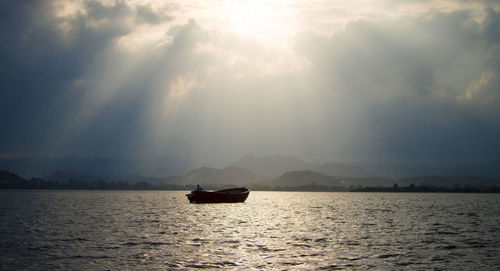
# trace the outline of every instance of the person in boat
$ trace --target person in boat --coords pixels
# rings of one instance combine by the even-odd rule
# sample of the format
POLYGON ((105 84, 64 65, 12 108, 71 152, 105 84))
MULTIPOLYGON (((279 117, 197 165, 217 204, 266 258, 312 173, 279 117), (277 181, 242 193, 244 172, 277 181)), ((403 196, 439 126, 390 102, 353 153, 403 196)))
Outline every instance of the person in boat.
POLYGON ((203 191, 203 188, 198 184, 196 188, 196 191, 203 191))

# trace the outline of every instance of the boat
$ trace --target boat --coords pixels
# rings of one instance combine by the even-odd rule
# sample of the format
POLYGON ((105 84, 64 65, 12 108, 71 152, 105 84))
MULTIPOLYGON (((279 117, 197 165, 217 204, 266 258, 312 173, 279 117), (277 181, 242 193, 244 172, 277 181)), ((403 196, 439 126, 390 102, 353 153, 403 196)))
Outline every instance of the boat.
POLYGON ((241 187, 239 188, 233 188, 220 190, 216 191, 194 190, 190 193, 186 195, 190 202, 191 203, 231 203, 244 202, 247 198, 249 194, 250 190, 247 188, 241 187))

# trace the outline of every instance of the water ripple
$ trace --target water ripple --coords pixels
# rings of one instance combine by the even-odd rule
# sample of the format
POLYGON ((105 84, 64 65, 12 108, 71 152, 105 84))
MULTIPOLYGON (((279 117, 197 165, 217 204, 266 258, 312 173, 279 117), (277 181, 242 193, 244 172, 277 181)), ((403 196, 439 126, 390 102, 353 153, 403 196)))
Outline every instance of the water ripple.
POLYGON ((146 270, 226 269, 283 270, 333 270, 468 269, 491 270, 500 267, 498 256, 500 250, 500 194, 490 194, 307 193, 297 192, 252 192, 245 204, 219 204, 201 205, 189 204, 182 191, 141 192, 133 191, 2 191, 0 196, 0 270, 25 270, 84 269, 109 270, 123 269, 146 270))

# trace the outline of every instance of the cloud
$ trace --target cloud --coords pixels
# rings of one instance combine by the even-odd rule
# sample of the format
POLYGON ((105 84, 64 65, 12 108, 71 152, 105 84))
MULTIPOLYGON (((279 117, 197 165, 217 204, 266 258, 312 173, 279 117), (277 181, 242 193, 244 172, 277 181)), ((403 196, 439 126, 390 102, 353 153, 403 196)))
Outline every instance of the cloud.
POLYGON ((499 13, 494 10, 490 8, 489 7, 486 11, 487 15, 483 22, 484 32, 487 40, 492 43, 496 43, 496 44, 500 43, 500 17, 499 13))
MULTIPOLYGON (((201 163, 223 165, 248 152, 258 154, 293 153, 306 159, 346 161, 375 160, 406 160, 421 163, 468 161, 493 161, 500 149, 496 139, 500 136, 499 55, 498 12, 493 8, 483 9, 479 17, 477 10, 462 8, 448 12, 423 10, 411 16, 401 13, 391 16, 353 16, 332 31, 324 31, 325 25, 306 27, 287 48, 266 44, 261 41, 204 25, 202 20, 180 20, 178 12, 149 5, 136 5, 123 1, 106 2, 88 1, 66 16, 54 16, 58 9, 49 2, 1 2, 0 6, 2 98, 0 102, 0 119, 7 129, 0 136, 2 156, 18 155, 156 157, 161 156, 188 157, 201 163)), ((341 12, 348 17, 350 11, 341 12)))
POLYGON ((91 82, 75 110, 71 111, 66 123, 61 126, 66 127, 68 123, 79 122, 79 129, 65 136, 69 140, 67 152, 80 153, 84 150, 90 155, 97 152, 101 155, 118 155, 122 156, 137 155, 150 155, 176 151, 171 149, 169 144, 162 145, 169 131, 162 131, 160 127, 164 127, 165 113, 167 109, 164 105, 172 106, 168 101, 170 97, 177 96, 172 91, 180 92, 180 88, 172 88, 172 85, 179 86, 189 86, 181 91, 183 95, 187 95, 193 84, 186 74, 197 73, 198 66, 202 64, 193 53, 198 41, 204 38, 198 26, 193 20, 184 25, 179 25, 167 32, 170 42, 132 59, 127 51, 120 51, 113 47, 110 52, 105 53, 104 63, 97 62, 93 64, 91 69, 95 69, 98 73, 91 73, 87 79, 91 82), (74 140, 79 137, 79 142, 74 140))
POLYGON ((168 15, 156 12, 150 7, 152 6, 143 5, 145 6, 137 6, 136 8, 137 16, 137 21, 141 23, 156 24, 162 23, 166 21, 169 21, 173 19, 173 17, 168 15))
POLYGON ((93 63, 112 43, 118 37, 128 32, 130 28, 122 24, 123 17, 127 15, 127 5, 117 1, 113 7, 105 7, 96 2, 89 2, 85 14, 79 12, 73 17, 62 19, 52 15, 53 7, 49 2, 31 2, 18 3, 2 2, 2 9, 10 15, 2 16, 2 37, 4 41, 0 50, 3 59, 1 68, 3 80, 1 110, 0 115, 7 128, 4 137, 10 138, 1 140, 2 148, 6 150, 13 149, 34 149, 49 136, 61 118, 69 113, 83 93, 71 90, 74 82, 81 82, 81 77, 86 75, 93 63), (59 26, 64 22, 68 26, 65 33, 59 26), (95 23, 104 19, 104 23, 95 23))
POLYGON ((97 1, 88 1, 84 3, 87 16, 87 18, 94 20, 119 20, 128 17, 132 12, 130 7, 123 1, 116 1, 111 5, 107 6, 97 1))
MULTIPOLYGON (((382 22, 360 21, 350 23, 344 30, 329 37, 307 33, 299 37, 298 50, 309 58, 313 64, 316 81, 323 82, 321 94, 326 97, 324 106, 339 107, 343 110, 328 110, 326 118, 336 120, 340 127, 351 129, 351 135, 362 134, 358 142, 368 159, 386 158, 428 162, 483 159, 493 161, 500 146, 495 140, 500 134, 498 107, 500 103, 498 97, 499 83, 492 74, 499 74, 499 70, 491 65, 498 57, 497 43, 491 39, 490 26, 498 15, 488 9, 488 15, 481 25, 475 22, 470 12, 432 13, 427 16, 414 18, 398 18, 382 22), (343 125, 343 119, 349 119, 355 126, 343 125)), ((346 144, 350 149, 352 144, 346 144)))

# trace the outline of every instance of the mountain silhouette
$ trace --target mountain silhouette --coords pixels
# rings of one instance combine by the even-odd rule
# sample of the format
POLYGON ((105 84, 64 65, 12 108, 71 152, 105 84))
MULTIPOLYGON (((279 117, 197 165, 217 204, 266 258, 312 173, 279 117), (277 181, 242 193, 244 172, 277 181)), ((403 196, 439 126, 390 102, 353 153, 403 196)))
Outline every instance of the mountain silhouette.
POLYGON ((9 185, 23 183, 27 181, 23 178, 14 173, 8 171, 0 170, 0 184, 4 186, 9 185))
POLYGON ((266 185, 272 187, 276 187, 280 186, 285 187, 294 187, 312 184, 320 185, 325 186, 341 186, 341 182, 338 178, 331 176, 326 175, 321 173, 308 170, 303 170, 301 171, 295 171, 287 172, 283 174, 279 177, 267 182, 260 184, 266 185))
POLYGON ((285 155, 287 156, 280 155, 256 157, 256 156, 250 154, 246 154, 231 165, 233 166, 246 169, 256 173, 257 174, 276 178, 287 172, 308 170, 321 173, 332 176, 341 177, 353 177, 360 178, 375 177, 375 175, 359 167, 348 164, 328 162, 319 166, 315 165, 311 165, 292 155, 285 155))
POLYGON ((306 170, 310 168, 308 164, 292 155, 285 155, 287 156, 280 155, 256 157, 255 155, 248 154, 235 161, 232 166, 246 169, 263 176, 273 177, 277 177, 281 175, 286 172, 293 171, 302 170, 306 170))
POLYGON ((230 166, 223 169, 219 169, 203 167, 192 170, 180 176, 178 176, 167 178, 166 182, 168 183, 184 185, 194 185, 198 184, 203 185, 207 184, 232 185, 242 186, 248 184, 261 182, 269 180, 269 178, 258 175, 246 169, 230 166))

